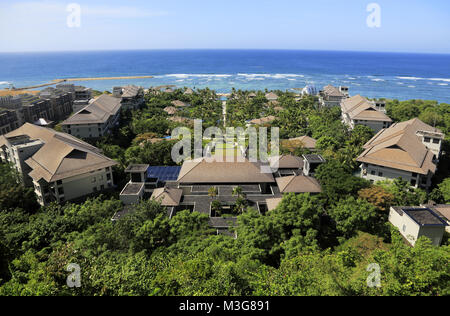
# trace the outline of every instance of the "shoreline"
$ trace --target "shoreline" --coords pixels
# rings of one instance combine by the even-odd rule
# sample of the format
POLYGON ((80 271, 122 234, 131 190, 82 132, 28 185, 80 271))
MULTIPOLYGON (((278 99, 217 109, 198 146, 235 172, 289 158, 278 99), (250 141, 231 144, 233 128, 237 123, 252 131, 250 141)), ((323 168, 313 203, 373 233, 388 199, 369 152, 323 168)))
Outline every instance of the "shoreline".
POLYGON ((15 87, 11 89, 0 89, 1 92, 8 91, 12 92, 16 91, 24 91, 33 89, 37 89, 50 86, 67 82, 86 81, 91 81, 114 80, 123 80, 144 79, 148 79, 155 78, 152 76, 119 76, 117 77, 94 77, 78 78, 56 79, 52 80, 51 82, 42 84, 24 87, 17 88, 15 87))

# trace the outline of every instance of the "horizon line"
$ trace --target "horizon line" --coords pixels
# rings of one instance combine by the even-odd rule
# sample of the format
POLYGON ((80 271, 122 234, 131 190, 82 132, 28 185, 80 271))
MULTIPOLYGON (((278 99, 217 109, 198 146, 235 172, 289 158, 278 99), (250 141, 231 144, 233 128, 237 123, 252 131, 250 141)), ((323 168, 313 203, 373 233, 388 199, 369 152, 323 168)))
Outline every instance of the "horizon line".
POLYGON ((399 54, 422 55, 450 55, 450 52, 446 53, 432 52, 417 52, 395 51, 380 51, 358 50, 338 50, 332 49, 328 50, 324 49, 297 49, 275 48, 138 48, 134 49, 98 49, 76 50, 52 50, 44 51, 46 50, 28 51, 0 51, 0 54, 27 54, 50 53, 79 53, 102 52, 121 52, 144 51, 293 51, 316 52, 324 52, 347 53, 364 53, 399 54))

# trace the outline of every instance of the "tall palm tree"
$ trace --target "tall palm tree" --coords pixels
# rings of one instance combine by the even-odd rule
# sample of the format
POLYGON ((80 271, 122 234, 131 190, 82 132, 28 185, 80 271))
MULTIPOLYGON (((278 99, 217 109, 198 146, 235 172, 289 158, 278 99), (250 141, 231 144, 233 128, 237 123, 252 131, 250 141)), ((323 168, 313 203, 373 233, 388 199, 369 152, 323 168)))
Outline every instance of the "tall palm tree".
POLYGON ((238 186, 236 187, 234 187, 232 193, 233 196, 242 197, 246 197, 245 193, 243 193, 243 191, 242 187, 238 186))
POLYGON ((233 189, 232 194, 233 196, 237 196, 236 205, 236 207, 239 213, 242 214, 247 205, 246 195, 243 191, 242 187, 238 186, 233 189))

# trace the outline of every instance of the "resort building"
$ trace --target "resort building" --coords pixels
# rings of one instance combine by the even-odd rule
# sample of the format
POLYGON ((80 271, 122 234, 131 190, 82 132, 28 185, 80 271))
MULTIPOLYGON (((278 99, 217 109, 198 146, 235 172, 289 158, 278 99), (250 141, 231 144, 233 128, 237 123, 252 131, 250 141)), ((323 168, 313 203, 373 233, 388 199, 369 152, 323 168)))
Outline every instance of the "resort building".
POLYGON ((39 118, 48 119, 60 120, 66 118, 72 113, 73 109, 74 102, 74 98, 73 94, 66 92, 62 90, 50 87, 43 90, 39 93, 40 98, 44 99, 49 101, 54 115, 52 118, 39 117, 39 118))
POLYGON ((447 223, 446 229, 445 227, 446 232, 450 233, 450 205, 448 204, 430 204, 428 205, 422 205, 422 206, 430 209, 436 213, 443 221, 447 223))
POLYGON ((62 90, 73 95, 73 112, 77 112, 87 105, 88 105, 90 101, 92 98, 92 89, 84 87, 85 86, 77 86, 73 84, 58 84, 60 85, 56 85, 56 89, 62 90))
POLYGON ((120 117, 121 99, 105 94, 100 96, 93 102, 72 116, 61 124, 64 132, 79 138, 96 138, 101 137, 111 132, 112 129, 118 124, 120 117))
POLYGON ((11 163, 21 177, 24 184, 28 186, 33 186, 39 203, 44 206, 53 201, 60 203, 85 197, 109 189, 113 188, 112 166, 116 166, 116 162, 102 155, 100 150, 72 136, 46 128, 27 123, 12 132, 0 137, 0 157, 2 161, 11 163))
POLYGON ((175 100, 170 103, 175 107, 187 107, 191 105, 189 104, 179 100, 175 100))
POLYGON ((427 189, 431 186, 431 179, 436 171, 437 162, 440 156, 442 142, 445 137, 441 131, 415 118, 409 121, 393 124, 390 128, 381 130, 364 146, 364 152, 356 159, 361 165, 360 176, 372 182, 401 178, 410 183, 412 187, 427 189))
POLYGON ((321 193, 322 191, 321 187, 319 183, 315 178, 309 177, 302 175, 292 175, 294 176, 283 177, 277 178, 276 181, 281 193, 321 193))
POLYGON ((321 155, 315 154, 306 154, 308 155, 303 155, 304 164, 303 169, 303 174, 306 176, 314 176, 317 168, 321 165, 325 163, 326 163, 326 161, 321 155))
POLYGON ((183 94, 186 95, 190 95, 194 94, 194 92, 191 88, 187 88, 184 92, 183 94))
POLYGON ((348 96, 348 89, 349 88, 340 86, 342 87, 337 88, 331 85, 328 85, 323 88, 323 90, 319 92, 319 101, 322 106, 330 107, 335 106, 340 106, 341 101, 347 98, 348 96))
POLYGON ((19 122, 16 111, 5 109, 0 108, 0 135, 3 135, 8 133, 20 127, 19 122))
POLYGON ((274 174, 275 175, 280 177, 288 175, 297 175, 301 174, 304 166, 304 161, 302 158, 292 155, 283 155, 279 156, 271 157, 268 158, 271 169, 274 174))
POLYGON ((382 129, 388 128, 392 124, 392 120, 385 114, 384 107, 381 106, 382 103, 376 103, 368 100, 360 95, 357 95, 350 98, 344 99, 341 102, 341 106, 343 122, 351 129, 354 129, 356 125, 364 125, 369 127, 377 133, 382 129))
MULTIPOLYGON (((210 219, 210 225, 223 234, 230 226, 235 226, 237 213, 236 206, 238 197, 234 191, 238 186, 248 206, 254 208, 263 214, 267 212, 274 199, 281 202, 282 194, 290 192, 299 193, 316 193, 321 192, 320 185, 315 179, 302 175, 303 158, 287 155, 273 158, 278 161, 279 168, 271 173, 264 173, 263 170, 270 170, 269 165, 265 165, 259 162, 251 162, 245 158, 240 161, 220 161, 216 156, 185 161, 181 167, 159 167, 144 165, 131 165, 126 171, 130 176, 130 181, 121 193, 121 200, 126 205, 136 204, 143 199, 155 199, 165 206, 170 217, 183 210, 197 211, 208 215, 210 219), (217 204, 221 205, 218 209, 217 204)), ((114 218, 120 218, 122 214, 118 214, 114 218)))
POLYGON ((135 110, 140 108, 144 103, 144 88, 133 85, 130 85, 122 87, 113 87, 113 96, 121 99, 121 103, 124 110, 131 109, 135 110))
POLYGON ((298 148, 303 148, 307 149, 311 151, 315 151, 316 150, 316 146, 317 140, 308 136, 302 136, 298 137, 285 140, 282 141, 282 145, 287 147, 291 149, 298 148))
POLYGON ((61 90, 50 88, 46 88, 37 95, 25 94, 14 96, 10 96, 0 97, 0 135, 5 134, 21 126, 25 123, 34 123, 41 119, 48 121, 55 121, 64 119, 72 112, 73 102, 72 95, 61 90))
POLYGON ((265 98, 270 102, 279 100, 278 99, 278 95, 273 92, 272 92, 265 94, 265 98))
POLYGON ((254 119, 247 122, 247 126, 257 125, 256 126, 262 125, 269 124, 276 120, 278 118, 274 116, 269 116, 267 117, 260 118, 258 119, 254 119))
POLYGON ((389 222, 398 228, 403 237, 413 246, 420 237, 424 236, 428 237, 434 246, 439 246, 441 243, 443 235, 448 224, 437 214, 432 209, 425 207, 391 207, 389 215, 389 222))
POLYGON ((178 110, 174 106, 171 106, 164 108, 164 111, 169 115, 174 115, 176 114, 178 110))

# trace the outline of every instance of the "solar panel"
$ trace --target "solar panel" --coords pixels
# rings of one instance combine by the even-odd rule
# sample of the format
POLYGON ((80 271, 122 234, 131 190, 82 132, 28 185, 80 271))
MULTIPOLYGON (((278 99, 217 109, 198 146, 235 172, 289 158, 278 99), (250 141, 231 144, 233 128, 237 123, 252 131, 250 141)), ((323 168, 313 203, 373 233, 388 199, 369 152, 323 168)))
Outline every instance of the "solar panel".
POLYGON ((157 178, 159 182, 160 181, 176 181, 181 170, 181 166, 153 166, 148 168, 147 175, 148 178, 157 178))

